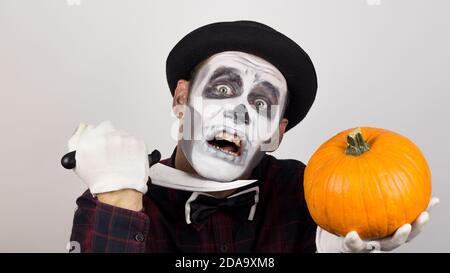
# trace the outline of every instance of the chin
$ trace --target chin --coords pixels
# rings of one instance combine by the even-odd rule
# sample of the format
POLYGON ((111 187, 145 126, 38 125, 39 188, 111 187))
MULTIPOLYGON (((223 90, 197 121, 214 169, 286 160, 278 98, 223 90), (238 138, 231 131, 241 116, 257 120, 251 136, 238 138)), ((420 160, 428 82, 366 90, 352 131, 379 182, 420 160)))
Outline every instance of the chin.
POLYGON ((204 178, 225 183, 240 179, 248 173, 248 158, 239 158, 239 160, 232 158, 229 155, 225 155, 220 152, 216 153, 210 149, 205 149, 205 143, 201 141, 183 141, 181 148, 182 148, 186 158, 197 173, 204 178))
POLYGON ((237 163, 230 161, 225 158, 219 157, 216 155, 211 154, 199 149, 194 148, 192 156, 190 162, 193 167, 199 175, 205 178, 216 181, 221 182, 230 182, 242 178, 246 173, 247 167, 245 162, 237 163))
POLYGON ((215 162, 218 160, 210 159, 208 164, 203 164, 197 168, 195 168, 198 174, 205 178, 216 181, 225 183, 234 181, 242 178, 245 174, 245 168, 242 166, 234 166, 229 163, 225 162, 215 162))

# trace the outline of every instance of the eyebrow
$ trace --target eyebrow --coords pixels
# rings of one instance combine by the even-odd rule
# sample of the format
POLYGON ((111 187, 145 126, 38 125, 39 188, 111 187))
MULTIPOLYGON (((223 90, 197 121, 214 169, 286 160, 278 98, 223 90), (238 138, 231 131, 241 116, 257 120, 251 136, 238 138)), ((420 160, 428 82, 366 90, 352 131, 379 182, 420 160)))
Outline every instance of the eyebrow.
POLYGON ((209 80, 211 82, 223 77, 225 77, 229 80, 233 81, 235 83, 240 87, 242 87, 243 83, 242 79, 239 74, 239 70, 232 68, 223 66, 218 68, 213 72, 213 73, 209 80))

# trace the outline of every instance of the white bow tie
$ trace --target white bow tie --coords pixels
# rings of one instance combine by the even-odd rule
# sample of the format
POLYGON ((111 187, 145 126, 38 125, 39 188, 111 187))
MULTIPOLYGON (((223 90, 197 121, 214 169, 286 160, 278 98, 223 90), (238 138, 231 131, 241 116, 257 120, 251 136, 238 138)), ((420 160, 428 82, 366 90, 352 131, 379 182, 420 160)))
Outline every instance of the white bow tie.
POLYGON ((206 179, 199 176, 187 173, 165 165, 161 163, 157 163, 150 168, 149 175, 153 184, 164 187, 169 188, 187 191, 200 192, 209 192, 220 191, 239 188, 248 185, 257 181, 258 180, 237 180, 229 182, 220 182, 206 179))

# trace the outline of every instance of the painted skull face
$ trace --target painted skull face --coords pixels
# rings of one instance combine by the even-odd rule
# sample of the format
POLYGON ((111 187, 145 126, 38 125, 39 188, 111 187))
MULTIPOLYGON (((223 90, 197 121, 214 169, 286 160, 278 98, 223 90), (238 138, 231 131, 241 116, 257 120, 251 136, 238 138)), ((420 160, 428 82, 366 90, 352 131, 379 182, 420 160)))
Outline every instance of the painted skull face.
POLYGON ((287 83, 281 72, 273 65, 261 58, 250 54, 234 51, 227 51, 211 56, 201 65, 189 87, 190 91, 183 121, 181 148, 189 162, 199 175, 209 179, 226 182, 235 180, 248 175, 251 171, 261 160, 265 152, 275 150, 278 146, 279 134, 279 124, 283 114, 287 93, 287 83))

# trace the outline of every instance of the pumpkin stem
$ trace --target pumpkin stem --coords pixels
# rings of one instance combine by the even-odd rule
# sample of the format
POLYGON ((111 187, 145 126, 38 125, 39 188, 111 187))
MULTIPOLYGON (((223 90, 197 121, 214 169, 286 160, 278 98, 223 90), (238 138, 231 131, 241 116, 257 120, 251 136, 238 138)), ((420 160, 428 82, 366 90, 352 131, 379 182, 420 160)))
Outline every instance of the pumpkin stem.
POLYGON ((350 133, 347 137, 347 143, 348 145, 345 152, 348 155, 359 156, 365 152, 370 150, 370 146, 369 145, 363 138, 362 133, 360 128, 356 128, 355 130, 350 133))

